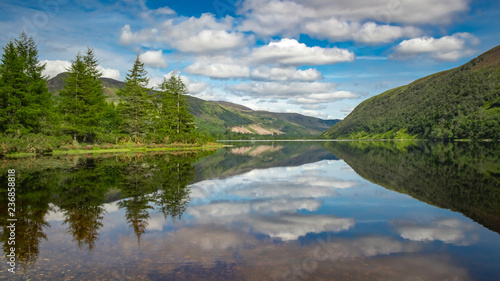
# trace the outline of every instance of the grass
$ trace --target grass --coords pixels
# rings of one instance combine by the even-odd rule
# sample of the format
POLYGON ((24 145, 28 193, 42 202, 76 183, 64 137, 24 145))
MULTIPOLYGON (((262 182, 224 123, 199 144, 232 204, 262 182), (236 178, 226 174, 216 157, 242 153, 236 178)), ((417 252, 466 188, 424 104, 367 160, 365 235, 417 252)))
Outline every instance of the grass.
MULTIPOLYGON (((97 147, 92 147, 89 149, 79 149, 59 150, 55 150, 50 154, 46 155, 69 155, 90 154, 119 153, 149 152, 174 151, 190 151, 211 150, 215 150, 223 147, 224 145, 217 143, 208 143, 202 146, 186 145, 173 145, 161 147, 149 147, 145 146, 137 147, 132 147, 112 148, 104 149, 97 147)), ((13 153, 4 155, 7 158, 19 158, 35 156, 40 154, 30 153, 21 152, 19 153, 13 153)))

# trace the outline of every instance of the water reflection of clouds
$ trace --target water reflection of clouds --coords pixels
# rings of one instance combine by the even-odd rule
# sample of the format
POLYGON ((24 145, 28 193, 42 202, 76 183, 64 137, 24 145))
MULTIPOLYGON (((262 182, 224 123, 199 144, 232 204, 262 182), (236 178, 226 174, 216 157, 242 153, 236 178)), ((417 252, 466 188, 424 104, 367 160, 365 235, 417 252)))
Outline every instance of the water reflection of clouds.
POLYGON ((318 233, 327 231, 332 232, 336 232, 348 229, 354 225, 354 220, 350 218, 338 218, 334 216, 316 215, 304 215, 296 214, 297 210, 302 210, 315 211, 321 206, 321 202, 317 199, 305 198, 300 199, 277 199, 253 201, 233 202, 215 202, 189 208, 187 212, 196 219, 196 224, 210 224, 221 225, 231 228, 233 226, 245 231, 267 235, 273 238, 280 238, 283 240, 295 240, 308 233, 318 233))
POLYGON ((285 241, 295 240, 309 233, 336 232, 346 230, 354 226, 354 219, 315 214, 301 215, 298 211, 303 210, 311 212, 317 211, 322 204, 319 198, 323 198, 337 196, 337 190, 356 186, 358 182, 351 179, 342 180, 342 167, 346 165, 339 161, 330 161, 326 160, 294 167, 278 167, 261 170, 253 170, 244 174, 224 179, 208 180, 191 185, 191 197, 203 200, 190 206, 186 212, 194 219, 196 224, 212 224, 223 225, 230 228, 236 227, 249 233, 262 234, 285 241))
POLYGON ((291 197, 297 198, 304 197, 328 197, 336 195, 336 189, 343 189, 357 186, 360 181, 351 179, 351 174, 344 171, 346 165, 341 161, 324 160, 314 163, 307 164, 296 167, 278 167, 266 169, 258 169, 239 175, 230 178, 207 180, 190 185, 192 199, 213 199, 222 196, 233 195, 254 198, 262 198, 291 197))
MULTIPOLYGON (((96 259, 109 257, 105 270, 114 267, 118 260, 123 264, 134 264, 133 268, 140 268, 140 273, 127 269, 127 276, 136 277, 143 272, 154 272, 166 280, 182 266, 200 265, 204 268, 217 268, 220 264, 233 265, 246 280, 282 279, 283 273, 303 265, 304 260, 314 258, 318 247, 322 254, 329 253, 328 259, 318 261, 318 268, 306 278, 296 280, 336 280, 344 278, 347 272, 353 279, 368 280, 404 280, 410 276, 424 280, 452 280, 457 277, 461 280, 468 280, 468 274, 443 255, 427 256, 419 253, 425 245, 424 241, 437 240, 458 245, 469 245, 474 238, 472 225, 455 219, 441 219, 419 224, 406 221, 393 221, 393 225, 403 239, 376 235, 372 236, 354 236, 349 234, 339 238, 335 233, 354 229, 355 219, 315 213, 319 211, 329 197, 350 194, 342 189, 358 187, 359 181, 341 161, 322 161, 297 167, 275 168, 264 170, 255 170, 232 178, 204 181, 191 185, 191 198, 198 198, 187 208, 187 214, 181 222, 177 222, 174 227, 166 228, 167 222, 162 213, 150 212, 146 232, 141 238, 140 246, 132 231, 118 231, 117 227, 126 225, 123 212, 116 202, 102 205, 106 211, 102 238, 120 242, 115 244, 108 243, 106 248, 97 248, 94 254, 96 259), (334 245, 331 252, 325 251, 325 245, 315 238, 330 235, 327 244, 334 245), (149 262, 137 259, 138 254, 146 256, 149 262), (120 258, 111 262, 110 255, 120 258), (324 233, 320 235, 306 235, 311 233, 324 233)), ((46 217, 47 221, 62 221, 65 216, 53 205, 46 217)), ((82 262, 77 253, 73 253, 75 265, 82 262)), ((73 243, 67 239, 50 242, 69 244, 73 243)), ((101 268, 95 267, 102 272, 108 272, 101 268)))
POLYGON ((479 239, 475 231, 477 228, 474 224, 461 221, 457 219, 443 218, 441 219, 436 219, 425 224, 412 221, 396 221, 392 223, 402 238, 414 241, 440 241, 451 244, 462 246, 467 246, 475 243, 479 239))
POLYGON ((312 198, 329 197, 337 196, 336 190, 329 183, 329 186, 322 185, 320 181, 316 182, 310 182, 306 185, 300 183, 294 182, 285 183, 273 182, 252 183, 247 185, 244 189, 234 189, 227 192, 230 194, 245 198, 253 198, 257 199, 264 198, 301 198, 308 197, 312 198))
MULTIPOLYGON (((411 241, 402 241, 391 237, 373 236, 341 239, 335 238, 324 239, 322 244, 315 242, 304 244, 293 241, 286 241, 282 243, 275 243, 270 239, 257 239, 252 235, 237 229, 229 230, 221 225, 206 224, 182 228, 177 231, 166 234, 159 233, 146 235, 138 247, 133 236, 121 236, 120 241, 121 247, 116 254, 124 260, 135 260, 138 252, 147 253, 149 258, 153 263, 145 261, 134 263, 141 273, 154 269, 158 276, 168 276, 182 265, 191 266, 200 265, 208 269, 223 265, 242 265, 235 268, 238 274, 248 280, 345 280, 347 275, 352 280, 453 280, 471 280, 466 269, 461 268, 446 256, 437 256, 419 255, 422 243, 411 241), (315 260, 317 267, 313 270, 305 270, 304 264, 306 260, 310 263, 315 260), (289 271, 297 279, 282 279, 289 271), (319 260, 319 256, 328 258, 319 260)), ((127 271, 131 277, 135 274, 127 271)))
POLYGON ((230 201, 218 202, 214 202, 202 205, 194 206, 188 209, 188 213, 194 216, 198 219, 206 220, 212 217, 234 216, 244 214, 257 213, 262 214, 284 212, 290 213, 299 210, 315 211, 321 206, 321 202, 319 200, 310 198, 292 199, 280 198, 281 199, 263 200, 256 200, 232 202, 230 201))
POLYGON ((297 240, 300 236, 304 236, 308 233, 339 232, 351 228, 355 224, 353 218, 338 218, 334 216, 318 215, 313 215, 283 214, 279 216, 269 217, 264 216, 258 217, 252 217, 246 218, 246 221, 253 231, 258 233, 265 234, 273 238, 279 238, 284 241, 297 240))

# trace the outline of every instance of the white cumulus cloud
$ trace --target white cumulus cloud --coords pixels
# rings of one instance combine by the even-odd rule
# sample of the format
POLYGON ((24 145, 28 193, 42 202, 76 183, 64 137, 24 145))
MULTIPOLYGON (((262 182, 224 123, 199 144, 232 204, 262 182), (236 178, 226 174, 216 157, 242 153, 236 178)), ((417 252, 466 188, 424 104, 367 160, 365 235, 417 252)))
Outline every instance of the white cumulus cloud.
MULTIPOLYGON (((52 78, 63 72, 67 72, 71 65, 71 61, 59 60, 44 60, 40 62, 46 65, 43 75, 47 76, 50 78, 52 78)), ((101 72, 102 76, 100 77, 111 78, 117 80, 121 80, 120 70, 109 68, 105 68, 99 65, 98 68, 101 72)))
POLYGON ((108 68, 104 68, 100 66, 99 69, 101 71, 102 75, 102 77, 106 78, 110 78, 116 80, 121 81, 121 75, 119 70, 108 68))
POLYGON ((71 62, 62 60, 44 60, 40 62, 46 65, 43 75, 47 76, 50 78, 52 78, 63 72, 66 72, 69 67, 71 66, 71 62))
POLYGON ((450 36, 445 36, 440 38, 436 38, 425 36, 402 41, 399 45, 396 46, 392 58, 403 59, 424 55, 438 60, 447 61, 453 61, 466 56, 472 55, 475 51, 471 49, 471 45, 478 45, 478 39, 473 35, 469 33, 456 33, 450 36))
POLYGON ((250 77, 250 71, 249 67, 236 64, 212 63, 197 62, 185 68, 185 71, 191 74, 203 75, 208 77, 215 78, 220 78, 224 79, 229 78, 235 78, 250 77))
POLYGON ((254 49, 251 55, 252 60, 263 63, 275 63, 283 65, 318 65, 333 64, 343 62, 349 62, 354 60, 354 54, 348 50, 334 47, 333 48, 309 47, 303 43, 299 43, 297 40, 285 38, 278 41, 271 42, 267 45, 260 47, 254 49))
POLYGON ((143 63, 148 66, 153 67, 159 67, 163 68, 168 66, 166 59, 166 58, 163 54, 162 50, 155 50, 157 51, 150 50, 140 55, 140 58, 143 63))
POLYGON ((253 69, 251 72, 252 79, 257 80, 285 81, 315 81, 321 79, 321 72, 315 69, 310 68, 305 70, 296 69, 292 67, 283 68, 279 67, 274 67, 263 66, 253 69))
POLYGON ((171 19, 165 21, 148 28, 133 32, 130 25, 125 25, 122 29, 120 40, 120 44, 138 44, 143 46, 147 46, 153 43, 158 44, 165 44, 165 47, 174 48, 182 52, 193 53, 209 53, 224 52, 229 50, 236 49, 246 46, 252 39, 244 34, 233 30, 233 20, 230 16, 218 21, 212 14, 203 14, 199 18, 191 17, 182 21, 171 19))

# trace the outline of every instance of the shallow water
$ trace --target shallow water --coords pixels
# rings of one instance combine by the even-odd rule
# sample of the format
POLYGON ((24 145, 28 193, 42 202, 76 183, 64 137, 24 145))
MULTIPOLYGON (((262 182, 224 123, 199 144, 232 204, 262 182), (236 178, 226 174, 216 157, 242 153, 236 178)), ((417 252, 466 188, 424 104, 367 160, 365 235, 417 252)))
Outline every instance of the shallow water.
MULTIPOLYGON (((6 169, 17 169, 16 224, 16 274, 9 273, 6 261, 9 230, 3 226, 0 280, 444 280, 500 280, 500 168, 498 143, 475 144, 471 143, 440 144, 426 143, 380 142, 231 142, 232 146, 204 155, 191 153, 171 154, 131 154, 66 158, 49 157, 26 160, 5 160, 1 161, 3 194, 6 194, 6 169)), ((2 194, 0 222, 7 224, 7 197, 2 194)))

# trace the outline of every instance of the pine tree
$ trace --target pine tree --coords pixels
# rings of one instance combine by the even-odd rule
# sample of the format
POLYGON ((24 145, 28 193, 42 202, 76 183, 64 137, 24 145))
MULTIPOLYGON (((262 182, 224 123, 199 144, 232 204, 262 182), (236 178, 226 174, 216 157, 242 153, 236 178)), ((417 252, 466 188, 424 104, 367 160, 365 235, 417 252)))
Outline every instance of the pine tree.
POLYGON ((38 133, 40 132, 51 133, 46 130, 49 124, 48 123, 54 122, 54 116, 52 115, 54 103, 52 95, 48 90, 46 78, 43 75, 46 65, 40 62, 38 56, 38 52, 36 44, 33 38, 27 36, 25 32, 22 32, 18 39, 14 40, 18 54, 24 65, 23 71, 28 80, 25 90, 27 104, 25 110, 26 118, 25 127, 31 128, 33 132, 38 133))
POLYGON ((147 88, 149 81, 144 65, 140 60, 139 55, 137 55, 132 68, 127 74, 125 82, 125 87, 118 92, 122 99, 118 106, 118 110, 122 123, 121 128, 123 132, 133 136, 134 141, 138 141, 138 138, 146 135, 153 129, 152 104, 152 99, 148 94, 149 88, 147 88))
POLYGON ((26 75, 24 73, 24 63, 18 54, 14 43, 11 41, 3 48, 4 52, 1 59, 0 70, 0 124, 2 131, 8 134, 20 136, 19 135, 29 132, 29 129, 23 126, 26 117, 24 113, 27 103, 25 89, 27 83, 28 83, 26 75))
POLYGON ((32 132, 37 133, 41 132, 47 124, 47 119, 53 106, 52 97, 48 90, 45 77, 42 75, 45 65, 41 64, 38 59, 38 53, 36 45, 32 37, 29 37, 23 32, 18 39, 9 42, 4 48, 4 53, 1 60, 0 67, 0 116, 2 131, 10 135, 17 136, 32 132))
POLYGON ((188 110, 189 105, 187 98, 188 92, 187 88, 178 75, 172 74, 169 79, 165 78, 160 86, 159 84, 160 92, 162 118, 166 121, 161 122, 168 126, 168 131, 173 134, 178 138, 191 134, 195 128, 194 125, 194 117, 188 110))
POLYGON ((85 55, 77 54, 70 67, 68 77, 65 81, 64 89, 60 91, 60 95, 59 110, 62 115, 63 125, 63 130, 73 136, 74 141, 83 140, 84 142, 88 141, 93 142, 100 129, 101 116, 106 106, 103 87, 100 79, 101 73, 98 68, 98 60, 95 58, 94 51, 89 47, 85 55))

